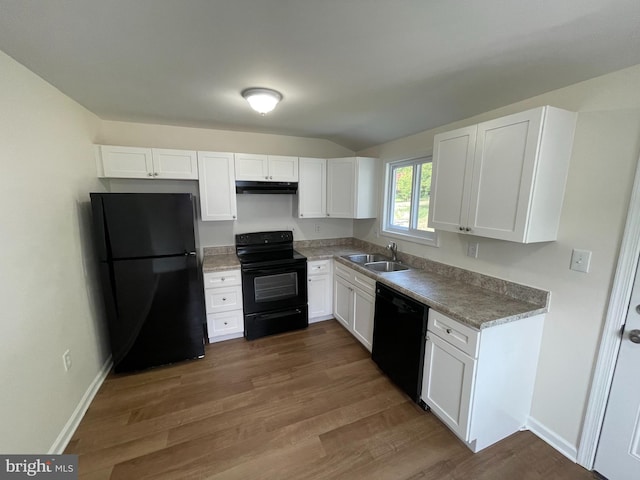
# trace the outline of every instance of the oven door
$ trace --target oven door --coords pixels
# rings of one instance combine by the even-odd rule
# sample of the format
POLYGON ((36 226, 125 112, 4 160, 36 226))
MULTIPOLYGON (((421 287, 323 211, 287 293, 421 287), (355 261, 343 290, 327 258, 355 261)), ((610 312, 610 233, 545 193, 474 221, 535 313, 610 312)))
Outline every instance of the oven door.
POLYGON ((295 307, 299 307, 307 304, 307 269, 306 262, 298 262, 294 264, 263 267, 242 267, 243 306, 245 314, 262 313, 295 307))

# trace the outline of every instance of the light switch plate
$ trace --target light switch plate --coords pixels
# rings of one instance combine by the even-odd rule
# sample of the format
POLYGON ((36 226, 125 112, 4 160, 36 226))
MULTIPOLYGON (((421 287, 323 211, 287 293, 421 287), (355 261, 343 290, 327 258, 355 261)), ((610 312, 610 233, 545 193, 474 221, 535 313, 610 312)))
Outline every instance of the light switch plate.
POLYGON ((588 273, 590 265, 591 256, 592 252, 585 250, 573 249, 572 253, 570 269, 584 273, 588 273))

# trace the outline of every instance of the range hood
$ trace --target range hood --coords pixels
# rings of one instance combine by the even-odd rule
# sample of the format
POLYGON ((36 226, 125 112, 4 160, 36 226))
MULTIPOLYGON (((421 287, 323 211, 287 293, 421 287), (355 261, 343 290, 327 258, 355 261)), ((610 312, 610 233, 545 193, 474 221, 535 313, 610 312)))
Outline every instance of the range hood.
POLYGON ((252 181, 236 181, 236 194, 297 194, 298 182, 274 182, 252 181))

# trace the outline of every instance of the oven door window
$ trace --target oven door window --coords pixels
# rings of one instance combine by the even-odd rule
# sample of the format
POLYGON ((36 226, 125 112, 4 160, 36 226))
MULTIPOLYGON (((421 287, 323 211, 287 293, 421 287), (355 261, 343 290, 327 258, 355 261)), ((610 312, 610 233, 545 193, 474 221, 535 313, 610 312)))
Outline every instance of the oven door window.
POLYGON ((297 272, 286 273, 264 276, 259 276, 254 279, 254 298, 256 303, 272 302, 286 299, 298 297, 298 283, 297 272))

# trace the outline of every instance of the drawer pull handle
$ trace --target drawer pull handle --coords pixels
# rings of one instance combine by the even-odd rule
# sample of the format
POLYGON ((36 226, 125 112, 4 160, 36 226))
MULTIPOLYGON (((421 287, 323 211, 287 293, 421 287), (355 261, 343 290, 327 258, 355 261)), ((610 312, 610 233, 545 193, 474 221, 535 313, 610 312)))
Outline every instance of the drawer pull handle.
POLYGON ((223 296, 222 301, 226 301, 227 300, 225 296, 224 298, 223 296))
POLYGON ((225 320, 224 325, 228 325, 228 321, 227 323, 225 320))

